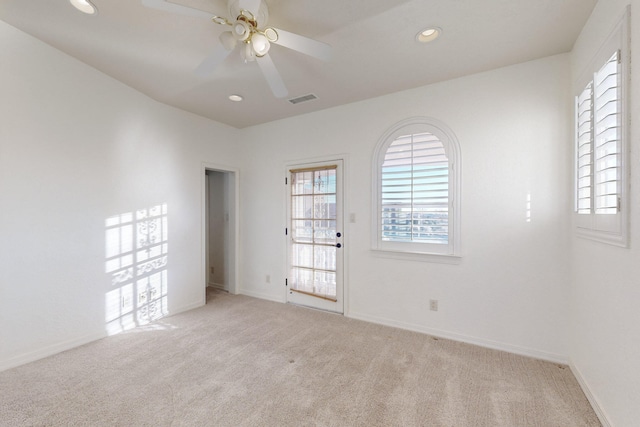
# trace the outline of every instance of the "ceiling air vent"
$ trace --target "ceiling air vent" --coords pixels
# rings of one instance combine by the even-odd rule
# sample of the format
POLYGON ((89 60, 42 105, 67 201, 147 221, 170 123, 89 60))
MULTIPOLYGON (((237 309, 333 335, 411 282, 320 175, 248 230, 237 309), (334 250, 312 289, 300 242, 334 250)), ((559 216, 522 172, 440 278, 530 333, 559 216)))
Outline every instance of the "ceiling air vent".
POLYGON ((297 104, 300 103, 317 99, 317 98, 318 97, 313 94, 310 94, 306 95, 291 99, 289 99, 289 102, 293 104, 297 104))

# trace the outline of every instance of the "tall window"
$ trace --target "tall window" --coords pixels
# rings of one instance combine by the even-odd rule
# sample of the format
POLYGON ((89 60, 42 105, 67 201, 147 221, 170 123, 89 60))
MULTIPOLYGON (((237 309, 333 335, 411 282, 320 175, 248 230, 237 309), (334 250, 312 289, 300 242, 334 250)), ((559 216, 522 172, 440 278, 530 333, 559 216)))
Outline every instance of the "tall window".
POLYGON ((375 249, 397 252, 448 255, 456 255, 459 248, 459 232, 458 149, 456 139, 446 126, 431 119, 413 118, 397 124, 383 136, 378 145, 375 157, 375 198, 376 202, 375 239, 375 249))
POLYGON ((576 141, 575 178, 575 211, 577 215, 576 223, 579 235, 601 241, 624 246, 627 240, 626 221, 627 198, 626 184, 627 151, 626 131, 626 75, 627 61, 625 37, 626 28, 624 19, 595 58, 575 100, 576 119, 575 124, 576 141))

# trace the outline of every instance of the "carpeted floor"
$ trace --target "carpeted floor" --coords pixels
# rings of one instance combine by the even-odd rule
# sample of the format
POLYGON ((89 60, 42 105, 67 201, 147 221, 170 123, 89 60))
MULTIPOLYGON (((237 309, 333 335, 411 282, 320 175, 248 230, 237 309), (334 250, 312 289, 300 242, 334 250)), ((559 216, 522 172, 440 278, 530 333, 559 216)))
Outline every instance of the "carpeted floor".
POLYGON ((406 331, 363 322, 313 310, 212 291, 205 307, 164 319, 153 326, 110 337, 46 359, 0 373, 0 426, 295 426, 600 426, 599 422, 568 367, 406 331))

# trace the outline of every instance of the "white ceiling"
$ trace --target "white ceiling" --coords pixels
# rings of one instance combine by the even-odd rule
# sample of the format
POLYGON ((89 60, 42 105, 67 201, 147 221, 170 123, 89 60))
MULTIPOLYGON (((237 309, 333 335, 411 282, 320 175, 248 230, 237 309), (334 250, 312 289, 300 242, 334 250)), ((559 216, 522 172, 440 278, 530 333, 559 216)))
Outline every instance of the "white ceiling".
MULTIPOLYGON (((208 78, 198 77, 193 71, 218 43, 218 36, 224 28, 205 19, 182 16, 143 7, 140 0, 92 0, 99 10, 98 16, 84 15, 73 8, 67 0, 0 0, 0 19, 67 53, 161 102, 240 128, 348 103, 492 69, 569 51, 598 0, 266 0, 269 10, 269 25, 322 41, 333 46, 333 58, 327 63, 279 46, 272 47, 270 54, 290 92, 287 98, 275 99, 255 62, 243 63, 236 51, 208 78), (427 25, 443 28, 443 35, 431 44, 418 44, 414 36, 427 25), (318 100, 292 105, 287 99, 312 93, 318 100), (244 95, 244 102, 233 103, 226 98, 233 93, 244 95)), ((227 16, 227 0, 172 0, 176 3, 227 16)))

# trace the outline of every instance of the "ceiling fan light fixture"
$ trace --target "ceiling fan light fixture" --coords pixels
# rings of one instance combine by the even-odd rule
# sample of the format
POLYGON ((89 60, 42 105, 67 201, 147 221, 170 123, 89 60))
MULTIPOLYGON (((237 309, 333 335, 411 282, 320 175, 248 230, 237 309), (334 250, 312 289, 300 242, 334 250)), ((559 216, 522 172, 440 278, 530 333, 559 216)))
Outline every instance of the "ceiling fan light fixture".
POLYGON ((251 39, 251 44, 254 51, 257 57, 262 57, 267 54, 270 48, 270 42, 265 35, 259 33, 255 33, 251 39))
POLYGON ((78 10, 86 14, 92 15, 96 15, 98 11, 95 5, 94 5, 88 0, 70 0, 70 3, 78 10))
POLYGON ((246 22, 242 20, 237 20, 233 25, 233 35, 237 40, 241 41, 245 41, 250 37, 251 33, 251 29, 250 25, 246 22))
POLYGON ((438 27, 429 27, 419 32, 416 36, 416 40, 421 43, 428 43, 437 39, 442 33, 442 29, 438 27))
POLYGON ((242 47, 240 51, 241 55, 242 58, 245 63, 248 62, 255 61, 256 57, 256 53, 251 45, 251 43, 245 43, 242 47))

